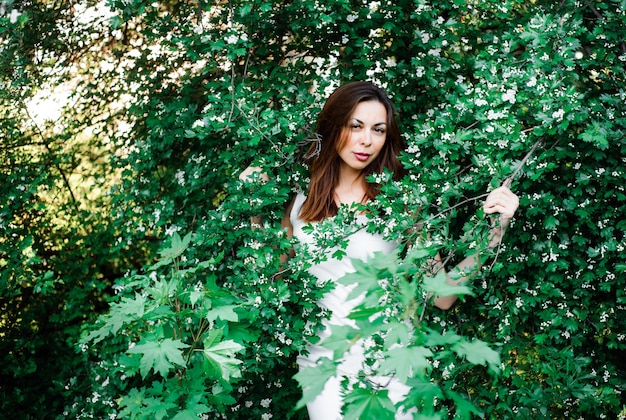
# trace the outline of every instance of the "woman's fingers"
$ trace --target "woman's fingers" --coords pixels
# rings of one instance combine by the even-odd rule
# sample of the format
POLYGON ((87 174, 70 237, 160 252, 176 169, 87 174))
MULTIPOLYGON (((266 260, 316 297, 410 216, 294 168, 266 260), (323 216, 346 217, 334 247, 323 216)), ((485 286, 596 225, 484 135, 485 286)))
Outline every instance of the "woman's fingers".
POLYGON ((243 181, 249 181, 249 178, 254 177, 255 174, 259 174, 261 180, 264 181, 269 181, 269 177, 268 176, 265 172, 263 172, 262 168, 254 166, 250 166, 244 170, 239 176, 239 179, 243 181))
POLYGON ((502 217, 509 219, 513 217, 519 205, 519 197, 511 191, 507 186, 501 186, 490 193, 484 203, 484 210, 486 214, 500 213, 502 217))

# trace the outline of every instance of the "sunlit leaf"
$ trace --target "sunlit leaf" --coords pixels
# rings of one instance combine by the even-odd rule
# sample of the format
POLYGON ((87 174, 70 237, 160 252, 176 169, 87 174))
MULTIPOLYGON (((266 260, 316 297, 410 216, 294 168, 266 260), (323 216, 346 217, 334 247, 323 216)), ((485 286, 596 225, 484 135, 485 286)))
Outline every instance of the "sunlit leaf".
POLYGON ((303 408, 308 403, 313 401, 322 391, 327 381, 336 374, 337 370, 338 362, 335 362, 323 356, 314 366, 307 366, 299 369, 299 372, 293 376, 297 381, 302 389, 302 397, 297 403, 295 409, 303 408))
POLYGON ((344 397, 344 406, 342 410, 344 420, 377 419, 381 420, 385 419, 394 420, 396 410, 388 395, 388 390, 376 390, 361 388, 355 388, 344 397))
POLYGON ((182 354, 182 349, 190 347, 179 340, 175 340, 167 338, 159 342, 147 342, 136 345, 127 350, 127 353, 141 355, 140 370, 141 375, 144 379, 152 369, 163 377, 167 377, 171 368, 176 365, 181 366, 185 365, 185 361, 182 354))

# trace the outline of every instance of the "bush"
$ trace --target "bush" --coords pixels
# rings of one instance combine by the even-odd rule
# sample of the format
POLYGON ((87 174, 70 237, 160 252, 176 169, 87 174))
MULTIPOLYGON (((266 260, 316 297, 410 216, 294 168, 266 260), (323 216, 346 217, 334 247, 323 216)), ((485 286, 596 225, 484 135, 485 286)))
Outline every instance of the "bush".
MULTIPOLYGON (((408 147, 402 159, 409 174, 398 183, 390 183, 374 205, 389 221, 373 227, 394 238, 405 234, 407 227, 421 223, 431 242, 419 242, 415 252, 441 251, 450 264, 479 248, 487 222, 476 208, 484 193, 511 176, 522 206, 501 247, 488 261, 463 302, 447 313, 424 304, 421 291, 433 281, 415 276, 422 261, 408 250, 392 261, 378 260, 360 269, 356 276, 394 278, 396 308, 412 308, 418 327, 407 350, 420 353, 429 375, 419 378, 414 403, 442 418, 481 412, 485 417, 592 418, 624 416, 624 296, 624 147, 624 25, 626 17, 619 2, 450 2, 406 1, 360 5, 340 0, 327 2, 229 2, 228 7, 198 3, 113 2, 109 28, 112 55, 127 72, 103 71, 110 83, 100 97, 125 92, 128 105, 122 114, 129 130, 111 130, 116 153, 110 160, 119 181, 106 200, 112 215, 102 234, 113 247, 96 261, 122 260, 133 252, 132 264, 122 263, 110 309, 84 331, 82 357, 90 357, 90 376, 75 376, 80 393, 65 373, 57 380, 68 387, 66 411, 76 416, 146 413, 160 418, 201 414, 231 418, 307 417, 302 411, 292 412, 302 393, 291 376, 295 374, 294 357, 325 315, 313 304, 323 291, 302 273, 310 262, 303 254, 284 263, 280 258, 292 245, 279 228, 283 210, 295 190, 307 184, 301 158, 315 117, 328 93, 343 81, 368 79, 380 83, 394 99, 408 147), (243 187, 236 179, 240 170, 252 162, 269 169, 272 182, 243 187), (262 228, 251 229, 250 215, 264 215, 262 228)), ((376 402, 380 416, 390 414, 385 401, 357 391, 348 410, 356 410, 364 400, 376 402)), ((86 274, 103 291, 112 281, 97 276, 98 263, 86 274)), ((3 254, 4 261, 25 261, 18 251, 3 254)), ((79 275, 59 270, 67 286, 79 275)), ((16 277, 45 279, 45 271, 16 277)), ((6 207, 6 221, 19 212, 6 207)), ((387 325, 403 318, 391 313, 387 325)), ((382 326, 367 333, 383 336, 382 326)), ((381 292, 372 283, 372 297, 381 292)))

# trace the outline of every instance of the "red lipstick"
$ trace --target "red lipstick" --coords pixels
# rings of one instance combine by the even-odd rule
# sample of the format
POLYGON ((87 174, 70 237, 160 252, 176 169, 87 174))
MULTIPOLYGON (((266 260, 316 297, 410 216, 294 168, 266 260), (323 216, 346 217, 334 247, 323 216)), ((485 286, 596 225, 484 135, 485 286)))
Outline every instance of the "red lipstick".
POLYGON ((368 160, 371 155, 367 153, 354 152, 354 155, 358 161, 364 161, 368 160))

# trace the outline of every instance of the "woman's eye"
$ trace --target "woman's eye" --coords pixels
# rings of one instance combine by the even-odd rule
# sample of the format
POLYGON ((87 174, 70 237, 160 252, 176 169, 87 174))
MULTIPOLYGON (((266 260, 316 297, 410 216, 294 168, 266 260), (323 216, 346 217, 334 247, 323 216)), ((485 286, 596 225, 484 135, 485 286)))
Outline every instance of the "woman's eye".
POLYGON ((360 127, 360 125, 358 124, 352 124, 351 127, 353 129, 359 129, 360 127))

